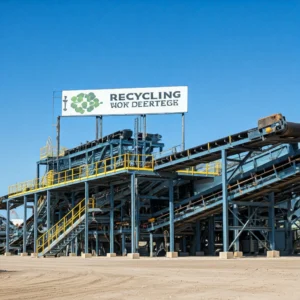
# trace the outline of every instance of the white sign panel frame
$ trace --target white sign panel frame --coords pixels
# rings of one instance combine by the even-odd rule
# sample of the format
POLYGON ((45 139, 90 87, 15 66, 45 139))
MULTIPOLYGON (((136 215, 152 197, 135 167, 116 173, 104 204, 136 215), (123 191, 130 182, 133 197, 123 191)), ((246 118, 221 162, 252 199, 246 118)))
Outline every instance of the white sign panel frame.
POLYGON ((109 116, 120 115, 169 114, 184 113, 188 111, 188 86, 171 86, 169 87, 130 88, 116 89, 75 90, 66 90, 62 91, 62 116, 100 116, 111 115, 109 116))

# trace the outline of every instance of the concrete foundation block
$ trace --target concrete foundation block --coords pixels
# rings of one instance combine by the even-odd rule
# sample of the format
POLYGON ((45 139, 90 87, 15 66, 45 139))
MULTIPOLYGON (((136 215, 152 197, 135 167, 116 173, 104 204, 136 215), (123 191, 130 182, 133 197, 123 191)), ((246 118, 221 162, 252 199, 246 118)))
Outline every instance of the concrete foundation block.
POLYGON ((38 257, 37 253, 31 253, 31 257, 34 258, 38 258, 38 257))
POLYGON ((239 251, 235 251, 237 252, 234 252, 234 257, 237 258, 242 258, 243 256, 243 252, 239 251))
POLYGON ((13 255, 9 252, 5 252, 4 255, 5 256, 11 256, 13 255))
POLYGON ((127 256, 129 259, 139 259, 140 258, 140 254, 138 253, 128 253, 127 256))
POLYGON ((20 256, 23 257, 28 257, 28 253, 21 253, 20 256))
POLYGON ((188 256, 191 255, 187 252, 179 252, 179 256, 188 256))
POLYGON ((204 252, 202 251, 198 251, 200 252, 196 252, 196 256, 204 256, 204 252))
POLYGON ((219 258, 224 259, 231 259, 235 256, 233 256, 233 252, 219 252, 219 258))
POLYGON ((116 257, 116 253, 107 253, 107 257, 111 257, 109 258, 113 257, 116 257))
POLYGON ((83 258, 91 258, 92 256, 92 254, 90 253, 82 253, 81 256, 83 258))
POLYGON ((280 256, 280 252, 275 250, 271 250, 273 251, 267 251, 267 258, 279 258, 280 256))
POLYGON ((75 253, 69 253, 69 257, 77 257, 77 254, 75 253))
POLYGON ((178 252, 167 252, 167 253, 166 257, 169 258, 177 258, 178 256, 178 252))

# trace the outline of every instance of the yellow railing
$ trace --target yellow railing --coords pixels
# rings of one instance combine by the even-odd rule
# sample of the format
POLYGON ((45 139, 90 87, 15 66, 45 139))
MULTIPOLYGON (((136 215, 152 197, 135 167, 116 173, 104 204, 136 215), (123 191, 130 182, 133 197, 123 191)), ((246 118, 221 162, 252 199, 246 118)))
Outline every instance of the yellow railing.
MULTIPOLYGON (((83 199, 70 211, 60 220, 41 236, 37 239, 37 244, 36 242, 37 248, 37 253, 41 253, 42 252, 48 247, 57 239, 63 234, 81 218, 85 213, 85 199, 83 199)), ((95 208, 95 199, 91 198, 89 200, 89 208, 95 208)))
POLYGON ((113 173, 123 170, 141 170, 152 171, 154 168, 154 161, 152 155, 130 154, 122 154, 124 155, 117 156, 110 158, 101 161, 86 165, 82 165, 78 167, 60 172, 52 173, 47 176, 47 180, 41 180, 35 179, 28 181, 9 186, 8 191, 8 195, 10 196, 18 194, 23 194, 27 192, 37 191, 43 189, 50 187, 79 181, 84 180, 102 175, 113 173))
POLYGON ((200 175, 213 176, 217 176, 221 175, 221 163, 218 161, 216 162, 204 164, 198 167, 197 169, 194 167, 189 168, 182 170, 176 171, 179 173, 183 173, 193 175, 200 175))

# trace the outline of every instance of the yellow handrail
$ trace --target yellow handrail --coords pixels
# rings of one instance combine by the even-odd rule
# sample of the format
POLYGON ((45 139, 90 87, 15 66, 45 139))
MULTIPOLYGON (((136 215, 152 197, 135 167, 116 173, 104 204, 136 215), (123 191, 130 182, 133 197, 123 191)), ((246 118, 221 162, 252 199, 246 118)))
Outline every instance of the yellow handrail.
MULTIPOLYGON (((85 213, 85 199, 83 199, 70 211, 60 220, 54 225, 46 232, 37 239, 37 253, 41 253, 42 252, 48 247, 58 238, 63 234, 81 218, 85 213)), ((89 202, 89 207, 91 208, 95 208, 95 199, 90 197, 89 202)))
POLYGON ((46 180, 41 180, 35 179, 9 186, 8 191, 9 196, 17 194, 20 195, 30 191, 36 191, 53 186, 80 181, 95 177, 101 175, 112 173, 123 170, 138 170, 153 171, 154 166, 153 155, 131 154, 128 153, 110 158, 97 162, 80 166, 75 168, 59 172, 49 172, 46 180))
POLYGON ((202 166, 197 170, 195 170, 195 167, 188 168, 183 170, 179 170, 176 172, 181 173, 193 175, 200 175, 213 176, 217 176, 221 175, 221 165, 219 161, 216 162, 204 164, 204 166, 202 166))
MULTIPOLYGON (((105 175, 124 170, 135 170, 154 171, 154 161, 152 155, 132 154, 127 153, 122 155, 113 157, 94 163, 84 165, 64 171, 58 172, 49 171, 43 180, 34 179, 26 182, 19 183, 9 186, 8 191, 9 198, 11 197, 24 194, 28 192, 33 192, 50 187, 76 182, 96 177, 100 175, 105 175)), ((219 176, 221 172, 220 162, 214 162, 216 163, 207 164, 195 171, 195 167, 177 171, 178 173, 182 173, 194 175, 219 176)))

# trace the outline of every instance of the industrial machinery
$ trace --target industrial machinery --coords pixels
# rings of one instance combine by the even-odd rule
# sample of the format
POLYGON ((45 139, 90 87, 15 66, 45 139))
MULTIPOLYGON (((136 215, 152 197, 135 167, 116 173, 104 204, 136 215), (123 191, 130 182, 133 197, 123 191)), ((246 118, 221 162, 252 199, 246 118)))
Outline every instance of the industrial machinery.
MULTIPOLYGON (((251 255, 263 255, 269 250, 277 250, 286 255, 299 252, 300 151, 300 124, 288 122, 280 113, 259 120, 256 128, 241 132, 188 149, 166 155, 160 134, 141 133, 137 130, 121 130, 71 149, 62 148, 54 152, 50 139, 42 150, 35 179, 8 187, 8 194, 0 199, 0 208, 7 209, 6 224, 10 223, 10 210, 24 205, 25 222, 18 228, 6 227, 6 241, 1 243, 3 252, 35 253, 39 256, 90 253, 96 255, 137 253, 141 255, 160 256, 170 252, 178 252, 182 255, 215 255, 219 252, 236 251, 251 255), (32 202, 33 214, 27 219, 26 208, 32 202), (45 166, 46 173, 40 177, 40 166, 45 166)), ((2 224, 0 232, 4 231, 2 224)))

